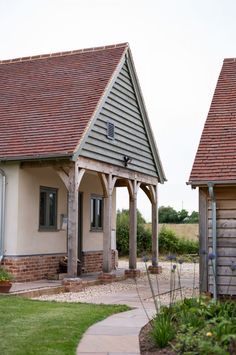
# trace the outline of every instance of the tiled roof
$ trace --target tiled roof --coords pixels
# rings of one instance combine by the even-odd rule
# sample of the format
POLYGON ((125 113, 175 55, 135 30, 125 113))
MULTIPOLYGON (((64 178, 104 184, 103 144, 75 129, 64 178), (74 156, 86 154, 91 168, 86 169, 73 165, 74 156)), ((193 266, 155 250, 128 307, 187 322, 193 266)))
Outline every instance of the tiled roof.
POLYGON ((65 156, 72 155, 83 135, 115 71, 128 47, 126 43, 117 45, 66 52, 16 59, 0 61, 0 160, 27 158, 65 156))
POLYGON ((205 181, 219 182, 236 180, 236 59, 225 59, 223 65, 218 81, 213 98, 205 125, 203 131, 189 180, 190 183, 197 185, 205 181))

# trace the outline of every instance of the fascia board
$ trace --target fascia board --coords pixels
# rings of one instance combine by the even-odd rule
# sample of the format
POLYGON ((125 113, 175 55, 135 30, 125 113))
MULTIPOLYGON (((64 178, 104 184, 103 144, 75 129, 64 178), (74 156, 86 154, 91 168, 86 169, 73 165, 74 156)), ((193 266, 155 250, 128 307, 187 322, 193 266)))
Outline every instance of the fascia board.
POLYGON ((139 107, 143 120, 146 131, 150 144, 154 160, 159 177, 160 183, 165 183, 163 182, 167 181, 161 161, 154 137, 154 135, 151 127, 143 97, 135 68, 131 52, 128 48, 128 50, 126 55, 127 61, 127 63, 131 77, 139 107))

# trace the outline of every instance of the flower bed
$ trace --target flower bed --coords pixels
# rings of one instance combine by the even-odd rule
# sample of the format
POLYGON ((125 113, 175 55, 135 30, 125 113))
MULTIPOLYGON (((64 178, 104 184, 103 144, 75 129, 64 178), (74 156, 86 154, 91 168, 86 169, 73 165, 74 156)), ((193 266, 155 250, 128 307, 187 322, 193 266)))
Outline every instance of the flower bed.
POLYGON ((162 307, 159 314, 145 327, 142 330, 140 334, 140 347, 142 355, 155 354, 191 354, 224 355, 236 353, 236 303, 233 301, 216 301, 201 297, 195 298, 185 299, 174 304, 169 307, 162 307))

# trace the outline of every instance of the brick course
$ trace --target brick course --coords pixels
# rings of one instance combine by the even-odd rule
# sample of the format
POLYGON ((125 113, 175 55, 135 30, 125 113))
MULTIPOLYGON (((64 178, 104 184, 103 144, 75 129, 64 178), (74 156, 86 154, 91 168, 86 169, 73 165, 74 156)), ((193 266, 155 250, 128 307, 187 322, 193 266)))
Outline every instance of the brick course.
MULTIPOLYGON (((88 252, 83 252, 82 261, 82 272, 85 273, 97 272, 102 271, 103 259, 103 251, 90 251, 88 252)), ((112 250, 112 269, 115 269, 117 266, 117 262, 118 254, 117 250, 112 250)))
MULTIPOLYGON (((15 256, 5 256, 1 263, 6 269, 8 271, 12 273, 15 281, 20 282, 24 282, 40 280, 46 278, 50 275, 57 274, 59 271, 59 261, 67 254, 62 254, 58 255, 49 255, 15 256)), ((98 272, 102 271, 103 257, 103 251, 87 252, 83 252, 82 263, 82 272, 85 273, 98 272)), ((117 251, 112 250, 112 270, 117 266, 117 262, 118 256, 117 251)))
POLYGON ((4 257, 1 264, 4 265, 7 270, 13 274, 15 281, 25 282, 38 280, 46 278, 48 274, 55 274, 58 272, 59 264, 59 260, 66 255, 63 254, 59 255, 46 255, 18 256, 4 257))

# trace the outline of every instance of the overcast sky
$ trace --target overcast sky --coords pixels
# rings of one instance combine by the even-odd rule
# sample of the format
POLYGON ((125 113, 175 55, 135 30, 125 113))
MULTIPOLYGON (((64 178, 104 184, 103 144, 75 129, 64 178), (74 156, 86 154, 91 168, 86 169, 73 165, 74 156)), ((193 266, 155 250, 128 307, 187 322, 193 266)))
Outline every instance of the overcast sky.
MULTIPOLYGON (((215 87, 224 57, 236 57, 236 0, 230 0, 34 0, 0 0, 0 59, 4 59, 118 43, 129 42, 152 127, 168 182, 159 186, 159 205, 171 205, 179 211, 182 207, 190 211, 198 209, 197 192, 186 185, 215 87)), ((140 192, 139 207, 146 218, 150 220, 150 205, 140 192)), ((128 197, 123 193, 118 193, 118 207, 128 207, 128 197)))

